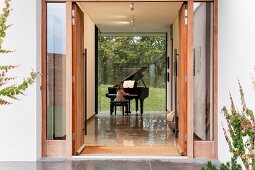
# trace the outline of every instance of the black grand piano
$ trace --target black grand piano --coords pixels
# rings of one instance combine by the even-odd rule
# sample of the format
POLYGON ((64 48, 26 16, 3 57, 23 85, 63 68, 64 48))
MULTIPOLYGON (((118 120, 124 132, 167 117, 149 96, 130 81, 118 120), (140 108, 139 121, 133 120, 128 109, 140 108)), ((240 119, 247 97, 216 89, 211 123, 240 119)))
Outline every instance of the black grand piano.
MULTIPOLYGON (((143 114, 143 107, 144 99, 148 97, 149 95, 149 88, 147 87, 146 86, 142 78, 143 78, 143 74, 142 73, 148 68, 146 67, 142 67, 142 68, 122 80, 112 87, 108 87, 108 92, 106 95, 106 97, 110 98, 111 102, 112 101, 115 99, 117 91, 116 90, 117 86, 119 83, 123 83, 125 81, 131 80, 135 81, 134 86, 133 88, 124 88, 124 91, 130 95, 126 96, 129 102, 129 113, 130 111, 130 100, 135 99, 136 107, 136 113, 138 110, 138 101, 140 101, 140 113, 143 114), (145 87, 138 87, 138 81, 141 81, 144 86, 145 87)), ((113 108, 110 108, 110 113, 114 112, 113 111, 113 108)))

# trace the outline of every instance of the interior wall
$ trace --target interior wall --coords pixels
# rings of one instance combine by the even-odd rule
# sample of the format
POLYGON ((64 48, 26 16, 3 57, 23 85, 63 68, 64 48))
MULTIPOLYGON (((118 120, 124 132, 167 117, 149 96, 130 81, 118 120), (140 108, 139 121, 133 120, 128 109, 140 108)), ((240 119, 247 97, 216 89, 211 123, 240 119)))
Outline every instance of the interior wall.
POLYGON ((218 154, 219 160, 224 162, 228 160, 229 161, 231 157, 229 153, 227 143, 226 143, 222 129, 221 122, 226 128, 226 122, 224 117, 221 111, 222 107, 226 105, 229 110, 230 106, 229 91, 230 91, 236 104, 240 111, 240 97, 238 89, 237 78, 241 81, 243 88, 247 104, 247 106, 254 111, 255 107, 254 102, 255 92, 251 83, 251 72, 254 76, 255 56, 254 44, 255 38, 255 9, 254 11, 255 1, 253 0, 248 0, 244 2, 239 0, 225 0, 223 1, 219 0, 219 14, 218 12, 219 18, 218 49, 218 128, 218 154))
POLYGON ((169 68, 167 68, 167 74, 169 74, 169 81, 165 80, 167 81, 167 111, 171 111, 171 94, 172 96, 171 92, 172 94, 171 87, 171 82, 170 84, 171 78, 170 79, 171 73, 171 68, 172 66, 170 64, 172 49, 172 43, 170 39, 171 35, 171 31, 169 28, 169 31, 167 33, 167 57, 169 64, 169 68))
POLYGON ((178 52, 179 50, 179 17, 177 16, 173 24, 173 49, 177 49, 178 52))
MULTIPOLYGON (((176 48, 179 54, 179 17, 177 16, 172 26, 173 32, 173 51, 172 49, 173 60, 174 60, 174 48, 175 50, 176 48)), ((175 90, 174 88, 175 82, 174 78, 175 74, 175 70, 173 73, 173 79, 172 86, 173 88, 171 89, 173 97, 174 100, 172 101, 170 102, 172 102, 173 110, 175 110, 175 101, 176 100, 178 100, 176 99, 175 99, 175 90)), ((174 61, 173 62, 173 67, 175 63, 174 62, 174 61)))
POLYGON ((83 10, 84 12, 84 47, 87 48, 87 100, 86 98, 87 104, 87 120, 95 114, 95 25, 85 10, 83 10))
MULTIPOLYGON (((17 100, 11 100, 12 104, 10 105, 1 106, 0 113, 0 161, 35 161, 41 158, 41 123, 42 119, 41 106, 41 92, 40 90, 41 80, 39 75, 36 81, 37 82, 28 88, 24 95, 19 95, 17 100)), ((26 2, 17 0, 14 0, 10 2, 12 10, 7 21, 8 24, 13 24, 13 26, 8 29, 6 37, 4 40, 3 48, 10 50, 15 50, 15 52, 10 54, 1 54, 1 58, 0 65, 19 65, 19 67, 9 72, 8 75, 16 77, 16 80, 12 81, 14 83, 18 83, 22 82, 24 78, 28 76, 32 69, 37 72, 41 72, 41 1, 27 0, 26 2)), ((0 3, 1 10, 3 6, 3 0, 0 3)))

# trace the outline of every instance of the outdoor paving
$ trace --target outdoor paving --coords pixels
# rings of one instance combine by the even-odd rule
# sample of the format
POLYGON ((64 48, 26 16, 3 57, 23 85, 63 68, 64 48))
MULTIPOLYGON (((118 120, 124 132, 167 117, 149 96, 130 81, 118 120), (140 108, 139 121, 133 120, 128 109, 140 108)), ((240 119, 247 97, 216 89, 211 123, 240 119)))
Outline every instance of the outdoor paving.
MULTIPOLYGON (((138 160, 85 160, 54 160, 46 159, 48 160, 43 160, 36 162, 0 162, 0 170, 199 170, 206 164, 208 160, 186 159, 174 160, 170 159, 166 160, 156 160, 152 159, 138 160)), ((212 161, 216 164, 220 163, 217 161, 212 161)))

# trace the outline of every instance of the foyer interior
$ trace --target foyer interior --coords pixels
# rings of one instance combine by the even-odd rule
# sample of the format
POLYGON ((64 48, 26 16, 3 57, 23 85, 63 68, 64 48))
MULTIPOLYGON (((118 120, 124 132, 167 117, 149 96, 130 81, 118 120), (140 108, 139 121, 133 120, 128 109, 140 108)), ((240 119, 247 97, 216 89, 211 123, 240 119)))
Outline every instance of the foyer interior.
MULTIPOLYGON (((186 137, 187 131, 186 103, 187 99, 185 76, 186 72, 187 48, 187 4, 180 2, 78 2, 73 4, 72 19, 72 52, 73 96, 72 94, 73 107, 72 115, 73 149, 73 155, 107 154, 120 155, 166 155, 177 156, 186 155, 187 143, 186 137), (165 60, 163 66, 165 67, 164 78, 164 87, 165 93, 161 98, 165 110, 145 110, 141 115, 141 108, 138 112, 131 110, 132 113, 128 115, 122 115, 121 111, 117 111, 116 115, 111 115, 109 110, 100 110, 99 87, 98 81, 100 77, 98 65, 100 56, 99 50, 100 48, 99 37, 116 36, 146 37, 147 36, 165 36, 165 60), (174 110, 176 111, 174 115, 179 117, 178 121, 167 122, 167 114, 174 110), (178 131, 178 137, 173 130, 176 124, 178 131)), ((194 7, 195 18, 198 18, 195 23, 195 29, 194 36, 196 48, 194 48, 195 57, 194 58, 195 69, 194 74, 195 82, 194 86, 195 96, 198 102, 194 102, 195 116, 199 117, 195 121, 195 127, 194 138, 197 140, 211 140, 212 136, 213 123, 211 106, 203 102, 206 101, 212 104, 212 86, 210 86, 212 82, 212 62, 206 63, 212 59, 212 43, 206 43, 204 37, 209 34, 208 42, 212 41, 212 29, 207 30, 206 18, 200 22, 201 16, 206 13, 207 9, 206 3, 197 3, 194 7), (204 54, 208 52, 209 55, 207 60, 204 54), (208 89, 210 95, 205 95, 208 89), (201 22, 204 24, 199 30, 201 22), (202 38, 198 35, 202 33, 202 38)), ((53 41, 53 54, 52 62, 48 47, 48 57, 49 73, 49 86, 47 95, 49 99, 47 118, 47 140, 65 140, 65 116, 64 112, 61 108, 51 107, 51 99, 54 105, 58 104, 60 105, 65 103, 54 96, 64 95, 62 89, 66 86, 56 79, 64 80, 56 74, 62 75, 56 64, 63 65, 63 59, 55 53, 61 53, 61 50, 57 51, 59 45, 55 45, 59 39, 53 36, 56 42, 53 41), (63 88, 55 88, 59 86, 63 88)), ((53 29, 55 34, 61 33, 61 29, 57 29, 57 24, 61 25, 67 24, 59 19, 65 15, 59 17, 58 14, 59 7, 55 8, 54 5, 59 3, 48 3, 48 17, 56 17, 54 21, 56 24, 53 29)), ((143 103, 146 107, 148 99, 152 96, 151 91, 147 99, 143 103)), ((139 81, 137 86, 141 86, 141 81, 139 81)), ((111 101, 105 97, 108 101, 109 106, 111 101)), ((47 41, 52 41, 49 37, 47 41)), ((65 44, 62 44, 64 50, 65 44)), ((137 71, 137 68, 132 71, 137 71)))
MULTIPOLYGON (((180 155, 176 147, 176 140, 175 133, 168 127, 172 126, 167 122, 167 100, 166 95, 160 96, 163 109, 153 110, 146 107, 151 104, 154 108, 153 103, 147 102, 150 98, 153 98, 151 87, 149 85, 149 94, 148 98, 144 100, 145 111, 141 116, 140 111, 131 110, 131 114, 123 116, 121 111, 117 111, 117 115, 110 115, 108 110, 100 109, 102 104, 105 99, 101 99, 99 94, 95 96, 96 115, 87 115, 88 120, 86 124, 87 128, 84 142, 86 146, 82 154, 121 154, 132 155, 136 154, 143 155, 180 155)), ((174 23, 177 28, 178 21, 178 14, 182 4, 181 2, 169 3, 137 2, 133 3, 129 2, 113 3, 109 2, 101 3, 88 3, 83 2, 77 3, 84 15, 84 32, 85 38, 84 43, 87 50, 87 70, 99 70, 91 75, 87 75, 87 80, 91 80, 95 79, 96 92, 101 92, 106 99, 109 106, 110 99, 106 98, 105 91, 100 89, 99 83, 96 79, 100 79, 100 69, 96 67, 101 60, 92 61, 91 65, 95 62, 96 64, 93 69, 89 68, 89 57, 94 55, 97 59, 101 53, 97 53, 101 45, 97 38, 89 35, 94 35, 103 37, 112 36, 116 37, 127 36, 135 37, 150 36, 160 36, 164 37, 166 42, 170 40, 170 28, 174 23), (95 43, 87 44, 92 41, 88 37, 94 38, 95 43), (95 51, 96 54, 91 54, 95 51), (95 44, 99 45, 91 46, 95 44), (98 33, 96 28, 98 28, 98 33)), ((167 94, 167 69, 166 65, 167 55, 170 56, 172 52, 169 46, 164 55, 164 60, 162 66, 166 69, 163 73, 165 78, 162 82, 164 90, 162 93, 167 94)), ((93 113, 93 109, 93 104, 87 104, 87 113, 93 113)), ((93 103, 92 95, 88 90, 87 96, 93 103)), ((175 46, 178 42, 178 37, 176 32, 175 37, 175 46)), ((122 79, 129 75, 119 71, 119 74, 123 74, 122 79)), ((143 86, 140 79, 137 86, 143 86)), ((130 71, 129 73, 135 72, 138 68, 130 71)), ((163 46, 167 47, 167 43, 163 46)), ((149 73, 149 69, 145 74, 149 73)), ((119 83, 116 80, 115 84, 119 83)))

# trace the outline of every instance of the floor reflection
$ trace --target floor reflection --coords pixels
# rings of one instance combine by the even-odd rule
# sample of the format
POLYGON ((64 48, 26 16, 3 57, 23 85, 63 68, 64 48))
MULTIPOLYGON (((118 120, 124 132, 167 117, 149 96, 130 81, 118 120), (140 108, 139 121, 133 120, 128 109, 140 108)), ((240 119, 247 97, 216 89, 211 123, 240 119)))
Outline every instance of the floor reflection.
POLYGON ((166 116, 166 112, 148 112, 141 115, 137 115, 133 114, 128 116, 122 116, 122 113, 117 113, 117 115, 109 115, 109 113, 101 113, 95 116, 88 124, 88 132, 85 138, 85 144, 88 146, 175 146, 176 140, 172 131, 167 125, 166 116))

